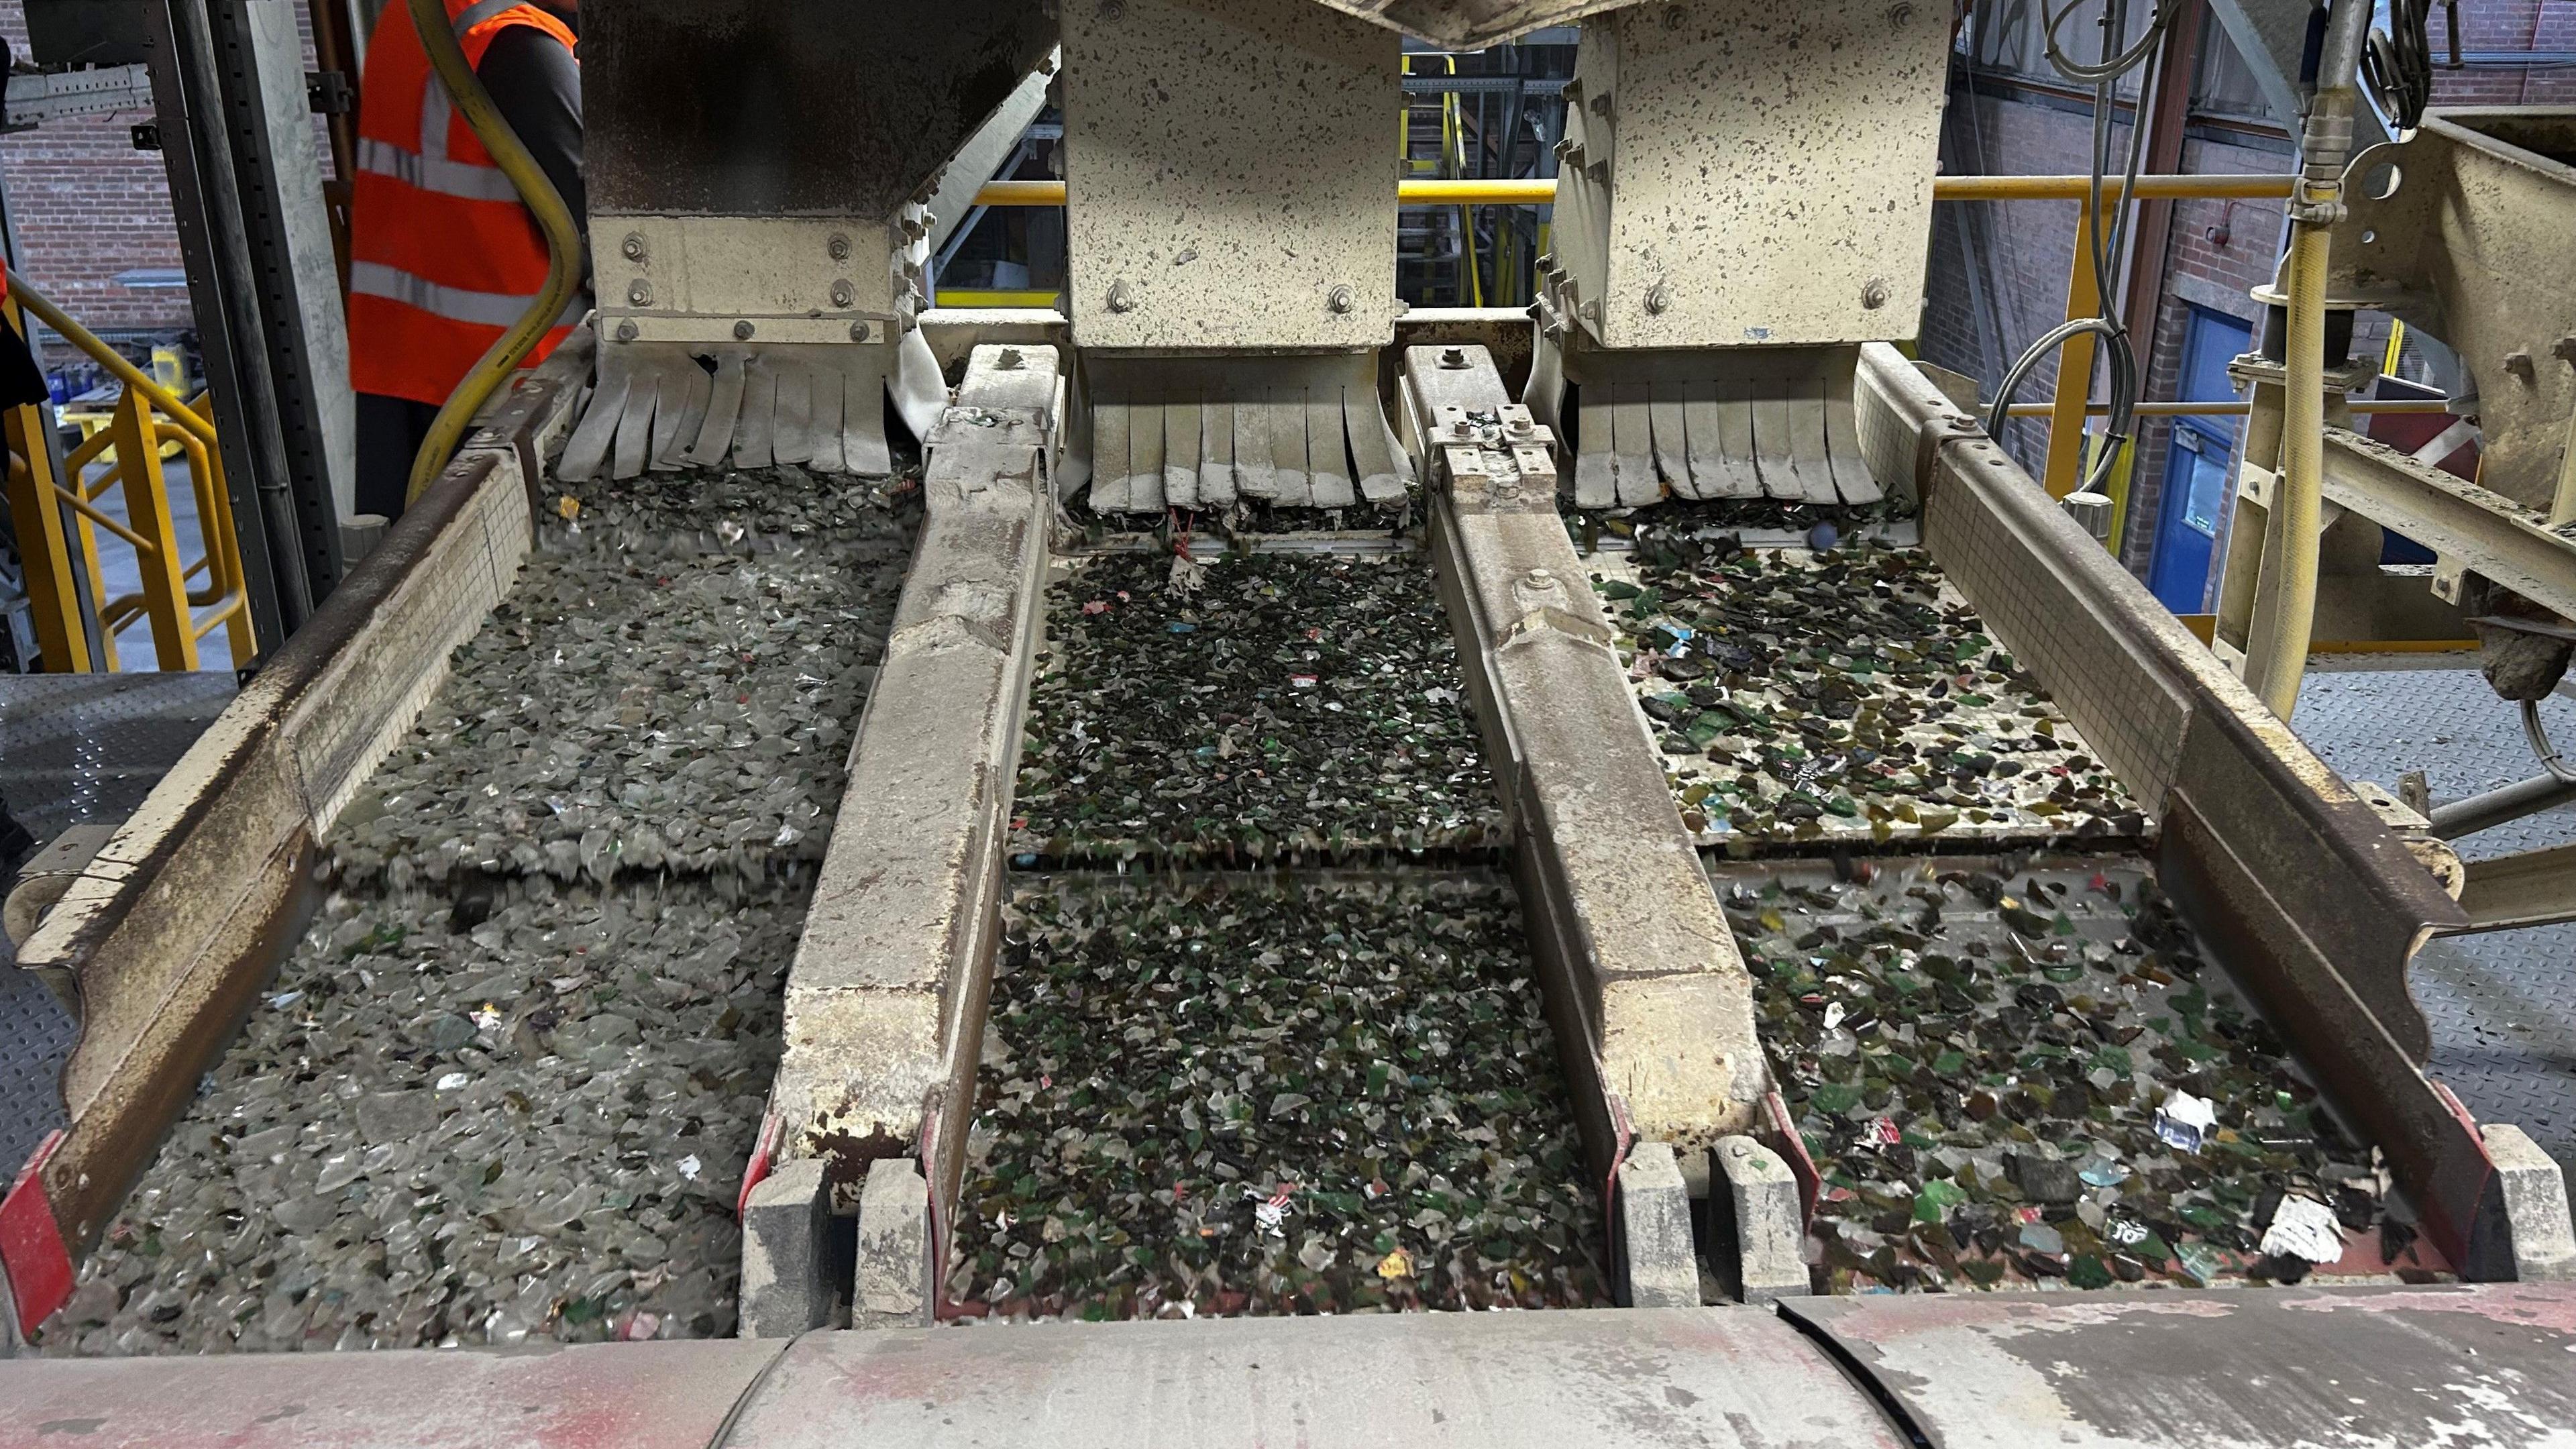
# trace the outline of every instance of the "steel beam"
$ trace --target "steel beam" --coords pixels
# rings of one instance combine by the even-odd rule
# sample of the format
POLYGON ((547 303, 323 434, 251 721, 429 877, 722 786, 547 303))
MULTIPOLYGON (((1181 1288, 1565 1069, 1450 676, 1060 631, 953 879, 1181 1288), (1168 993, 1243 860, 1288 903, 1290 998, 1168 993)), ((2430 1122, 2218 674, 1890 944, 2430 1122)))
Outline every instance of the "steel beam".
POLYGON ((2474 573, 2565 616, 2576 617, 2576 539, 2546 528, 2540 513, 2378 442, 2331 426, 2326 437, 2324 493, 2327 501, 2352 510, 2435 551, 2438 559, 2432 590, 2447 602, 2459 603, 2463 573, 2474 573))
POLYGON ((2460 902, 2471 918, 2471 932, 2544 925, 2576 919, 2576 844, 2467 862, 2467 880, 2460 902))

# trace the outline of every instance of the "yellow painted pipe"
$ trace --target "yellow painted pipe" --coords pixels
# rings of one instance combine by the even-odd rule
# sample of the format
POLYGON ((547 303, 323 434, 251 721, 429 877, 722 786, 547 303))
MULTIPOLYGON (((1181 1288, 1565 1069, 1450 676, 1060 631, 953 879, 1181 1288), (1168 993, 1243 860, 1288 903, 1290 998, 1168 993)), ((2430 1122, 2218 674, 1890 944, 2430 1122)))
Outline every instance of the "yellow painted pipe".
MULTIPOLYGON (((2250 414, 2250 404, 2242 401, 2228 402, 2142 402, 2134 409, 2137 417, 2175 417, 2188 416, 2241 417, 2250 414)), ((2448 400, 2436 398, 2403 398, 2399 399, 2352 399, 2348 408, 2354 415, 2423 415, 2446 414, 2450 408, 2448 400)), ((2011 417, 2043 417, 2052 413, 2051 403, 2019 403, 2009 409, 2011 417)), ((2090 402, 2087 411, 2090 416, 2108 415, 2108 402, 2090 402)))
MULTIPOLYGON (((1398 183, 1398 202, 1408 205, 1549 205, 1556 199, 1555 179, 1404 179, 1398 183)), ((2085 175, 2028 175, 2024 176, 1945 176, 1934 179, 1934 197, 1942 201, 2081 200, 2088 196, 2090 181, 2085 175)), ((2286 175, 2246 174, 2242 175, 2176 175, 2141 177, 2136 192, 2141 199, 2279 199, 2290 195, 2296 178, 2286 175)), ((988 207, 1062 206, 1066 201, 1066 183, 1053 180, 990 181, 976 194, 976 204, 988 207)), ((2102 189, 2106 201, 2122 193, 2122 182, 2109 178, 2102 189)))
POLYGON ((2311 644, 2320 547, 2324 412, 2325 293, 2330 237, 2325 226, 2303 223, 2294 227, 2288 270, 2288 328, 2281 471, 2277 474, 2266 532, 2265 571, 2275 585, 2270 609, 2257 620, 2258 634, 2248 651, 2254 671, 2248 682, 2285 723, 2292 717, 2311 644))

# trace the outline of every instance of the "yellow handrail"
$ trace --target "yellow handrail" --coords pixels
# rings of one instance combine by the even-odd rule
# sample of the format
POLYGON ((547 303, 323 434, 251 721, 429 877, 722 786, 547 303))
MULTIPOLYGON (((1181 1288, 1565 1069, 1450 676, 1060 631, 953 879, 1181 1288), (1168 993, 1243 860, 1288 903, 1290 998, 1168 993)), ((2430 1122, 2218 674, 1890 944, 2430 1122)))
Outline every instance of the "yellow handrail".
MULTIPOLYGON (((1550 205, 1556 198, 1555 178, 1483 179, 1400 179, 1397 188, 1400 205, 1550 205)), ((2083 175, 1972 176, 1935 177, 1932 194, 1937 201, 2082 200, 2088 196, 2091 179, 2083 175)), ((2267 174, 2194 174, 2139 177, 2136 195, 2141 199, 2261 199, 2289 197, 2295 177, 2267 174)), ((1067 184, 1059 180, 1012 180, 988 182, 977 194, 975 204, 987 207, 1042 207, 1066 205, 1067 184)), ((2122 197, 2123 183, 2115 177, 2104 182, 2105 201, 2122 197)))
POLYGON ((47 324, 124 385, 107 426, 65 454, 66 479, 56 481, 44 457, 50 407, 13 409, 10 426, 12 492, 31 505, 21 526, 21 552, 47 555, 29 562, 47 581, 38 634, 51 669, 118 669, 117 636, 139 618, 151 621, 157 663, 165 670, 199 667, 198 641, 219 626, 229 626, 234 659, 247 660, 256 650, 246 586, 214 427, 205 411, 167 390, 21 278, 12 278, 11 300, 47 324), (186 458, 206 552, 192 564, 181 559, 162 463, 162 448, 174 443, 186 458), (140 592, 107 599, 93 529, 103 529, 134 549, 142 580, 140 592), (100 628, 99 650, 93 658, 71 594, 75 549, 100 628), (113 486, 123 491, 127 515, 121 521, 96 503, 113 486), (73 511, 68 538, 48 502, 73 511), (206 587, 191 591, 188 580, 206 574, 206 587), (216 607, 201 620, 192 610, 205 603, 216 607), (93 480, 87 470, 104 462, 105 470, 93 480))
POLYGON ((63 311, 19 275, 10 276, 10 295, 127 387, 140 392, 155 409, 167 415, 209 448, 218 445, 214 425, 63 311))

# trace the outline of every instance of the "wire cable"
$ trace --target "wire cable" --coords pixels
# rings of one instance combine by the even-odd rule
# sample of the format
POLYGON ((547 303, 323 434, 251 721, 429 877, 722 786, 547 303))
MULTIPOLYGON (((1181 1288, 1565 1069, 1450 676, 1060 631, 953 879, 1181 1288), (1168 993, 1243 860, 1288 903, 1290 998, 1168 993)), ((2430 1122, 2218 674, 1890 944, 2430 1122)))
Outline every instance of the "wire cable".
MULTIPOLYGON (((2390 27, 2372 31, 2361 56, 2360 70, 2365 93, 2401 142, 2410 138, 2420 125, 2432 95, 2434 63, 2429 30, 2433 0, 2388 0, 2390 27)), ((2453 53, 2458 53, 2456 0, 2449 4, 2453 53)))
POLYGON ((2550 738, 2541 719, 2537 700, 2521 701, 2521 716, 2526 738, 2543 770, 2552 777, 2564 783, 2576 784, 2576 766, 2566 762, 2550 738))
POLYGON ((2113 53, 2128 15, 2127 0, 2105 0, 2100 61, 2087 65, 2064 54, 2057 33, 2081 0, 2069 0, 2063 8, 2043 11, 2049 61, 2066 77, 2093 84, 2095 101, 2088 188, 2090 255, 2097 295, 2097 316, 2068 321, 2037 340, 2009 368, 1987 413, 1986 432, 1998 438, 2016 393, 2037 363, 2079 335, 2098 337, 2107 373, 2110 409, 2104 428, 2104 445, 2081 485, 2096 492, 2106 483, 2134 429, 2135 410, 2143 389, 2135 348, 2116 297, 2115 261, 2128 237, 2137 206, 2136 192, 2149 128, 2147 112, 2163 72, 2162 38, 2183 0, 2159 0, 2141 38, 2126 50, 2113 53), (2118 80, 2145 65, 2117 198, 2105 208, 2105 184, 2113 162, 2118 80))

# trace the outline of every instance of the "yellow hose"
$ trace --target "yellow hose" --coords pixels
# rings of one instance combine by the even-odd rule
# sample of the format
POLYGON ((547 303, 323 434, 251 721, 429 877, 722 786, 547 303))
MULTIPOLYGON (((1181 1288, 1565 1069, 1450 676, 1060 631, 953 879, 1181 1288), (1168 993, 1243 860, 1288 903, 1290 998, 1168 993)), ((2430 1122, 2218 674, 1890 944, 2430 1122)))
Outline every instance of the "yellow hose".
POLYGON ((416 457, 406 492, 406 505, 418 499, 446 466, 475 415, 536 347, 571 302, 580 284, 581 239, 564 201, 508 124, 469 65, 442 0, 408 0, 409 11, 431 64, 469 126, 534 215, 549 247, 548 281, 529 309, 498 337, 441 407, 416 457))
POLYGON ((2288 275, 2288 323, 2282 453, 2266 529, 2267 552, 2272 553, 2274 592, 2255 657, 2265 662, 2258 689, 2266 705, 2285 722, 2291 717, 2297 701, 2312 634, 2319 565, 2324 409, 2325 284, 2331 237, 2325 226, 2301 223, 2294 228, 2288 275))

